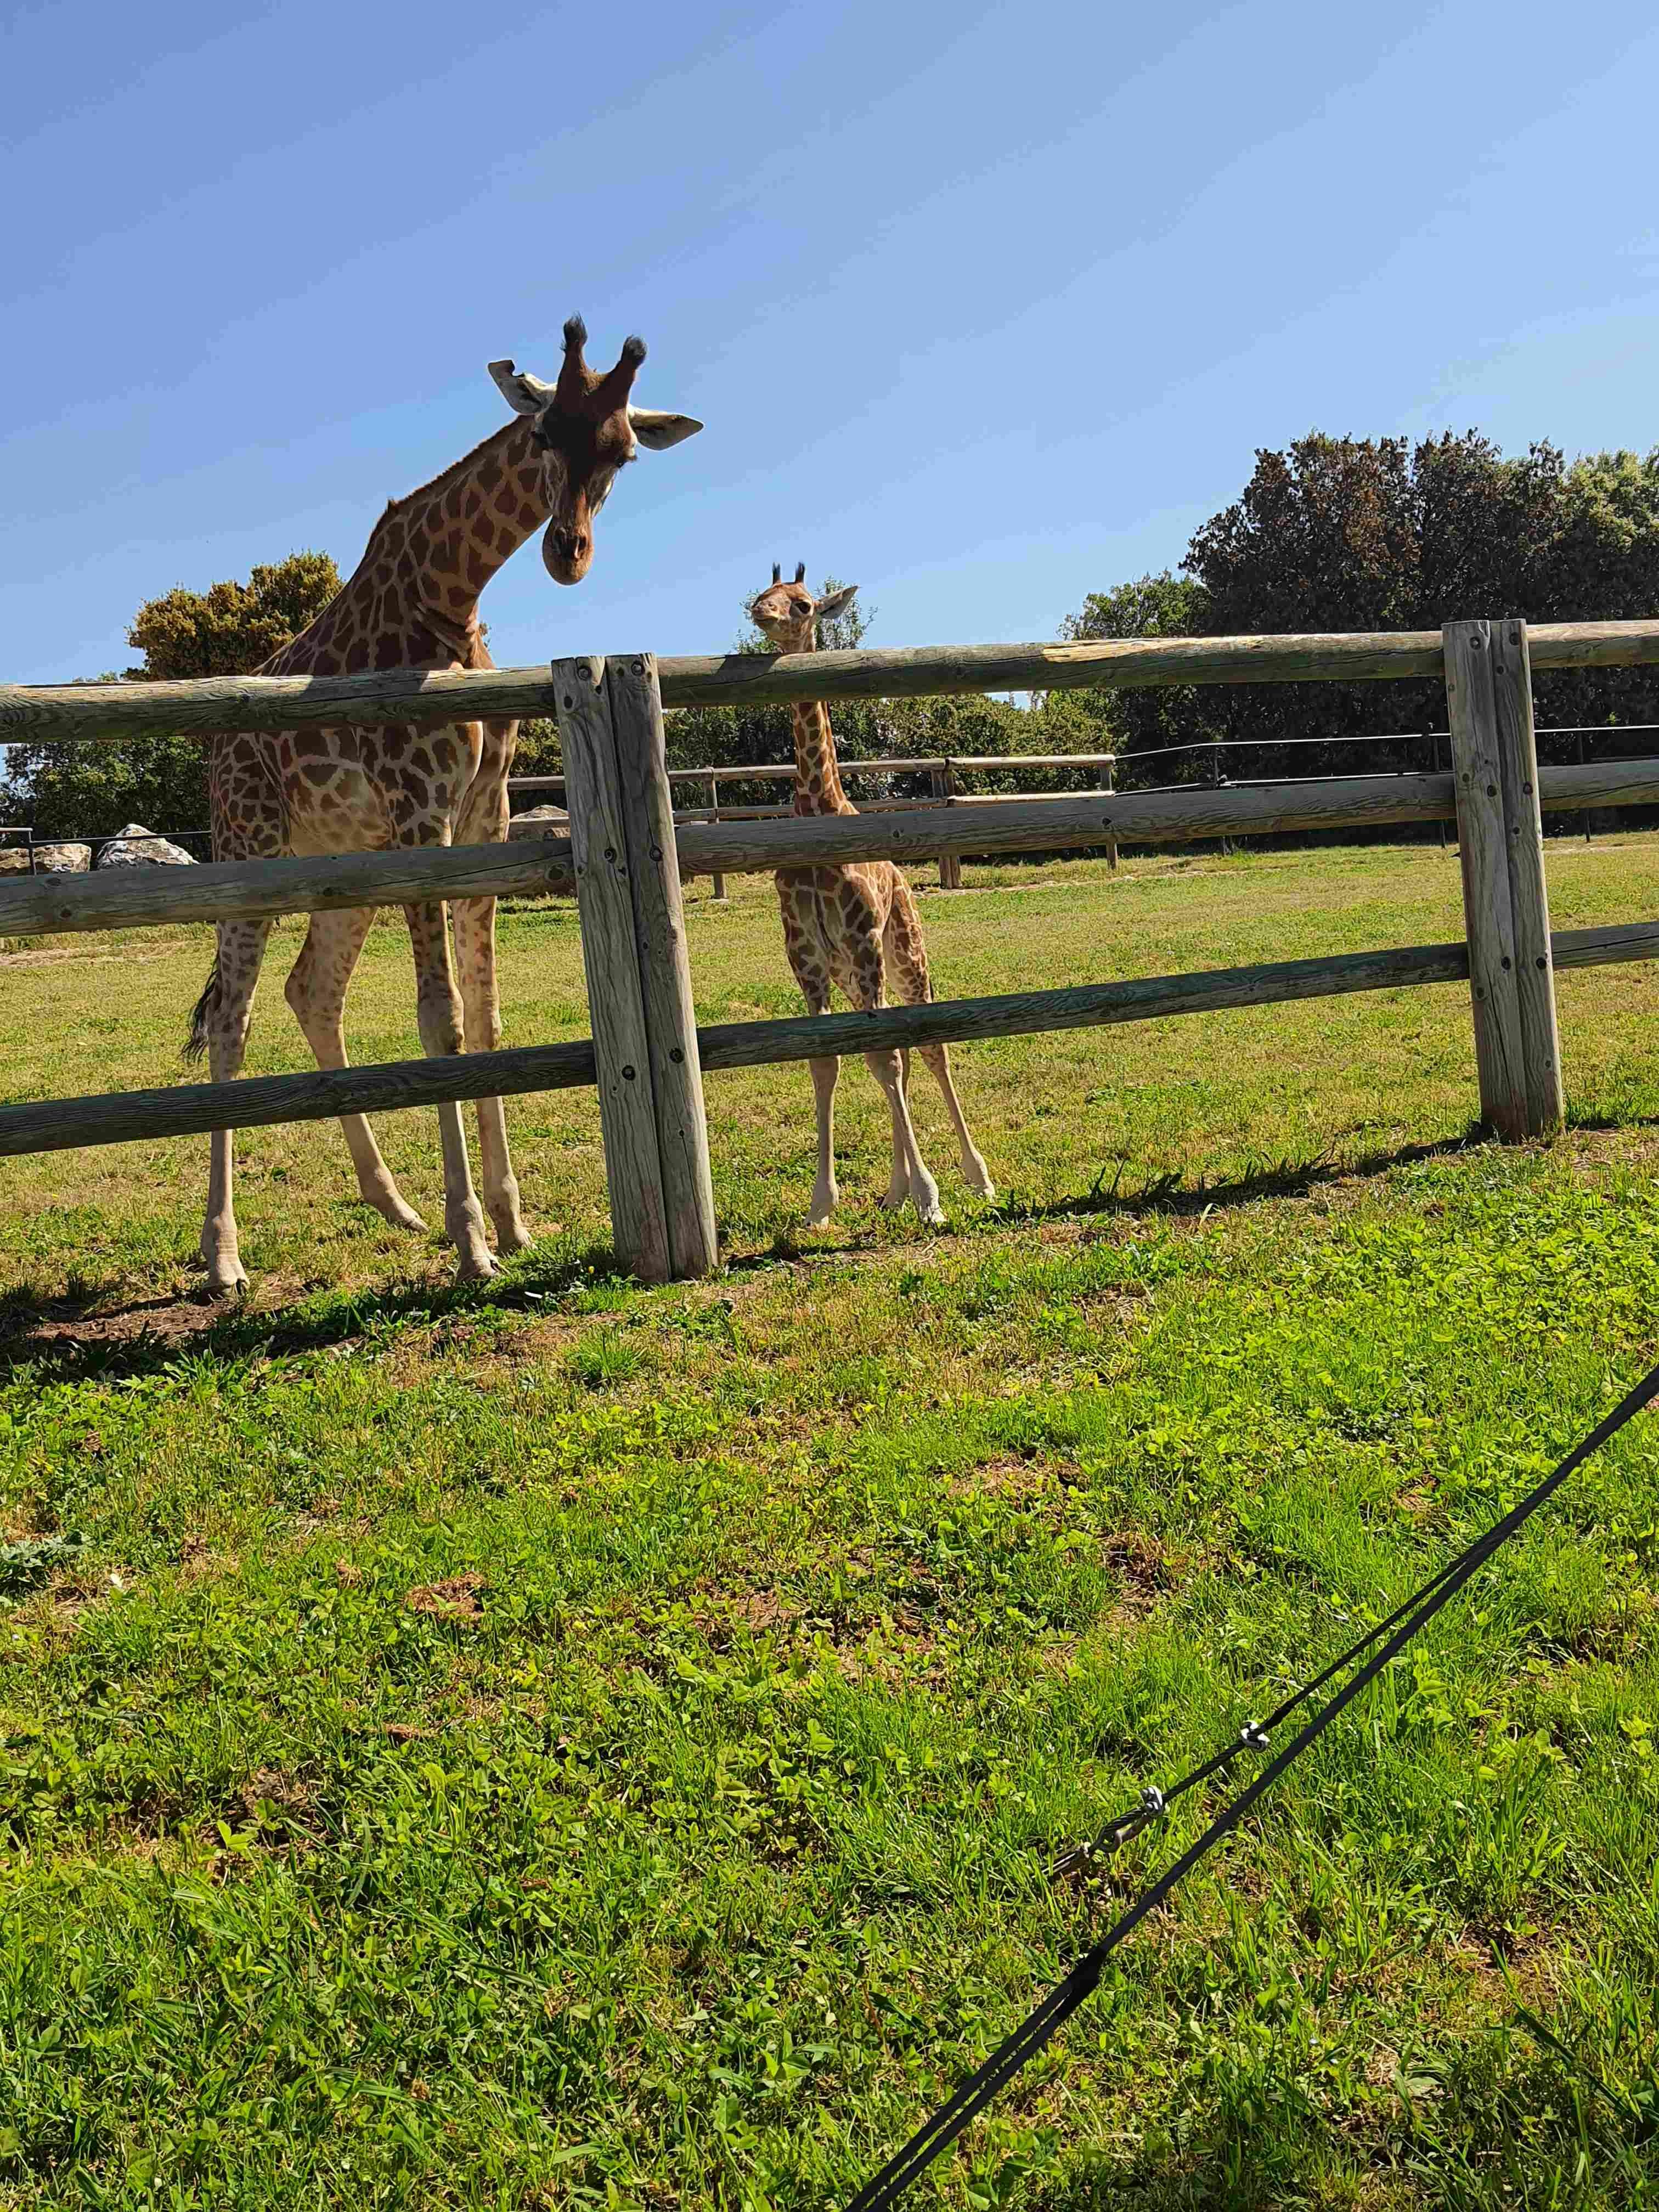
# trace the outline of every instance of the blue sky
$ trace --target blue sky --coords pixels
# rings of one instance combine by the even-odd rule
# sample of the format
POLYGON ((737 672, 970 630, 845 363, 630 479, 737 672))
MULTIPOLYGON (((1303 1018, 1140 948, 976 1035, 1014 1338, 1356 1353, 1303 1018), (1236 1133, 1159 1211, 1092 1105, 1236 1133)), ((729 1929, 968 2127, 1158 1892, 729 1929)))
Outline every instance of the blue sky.
POLYGON ((1638 5, 1177 6, 1128 9, 1042 0, 503 9, 473 15, 423 0, 285 0, 281 6, 26 4, 0 18, 0 79, 12 89, 0 174, 7 342, 0 349, 0 679, 46 682, 127 664, 125 629, 141 599, 319 545, 349 569, 380 507, 441 467, 504 418, 483 364, 500 354, 550 378, 564 315, 583 312, 599 357, 637 328, 651 346, 638 397, 703 416, 703 435, 629 472, 605 514, 590 580, 562 592, 524 550, 484 597, 496 659, 524 663, 577 650, 722 650, 774 558, 860 580, 888 644, 1048 636, 1086 591, 1179 560, 1193 527, 1242 487, 1255 450, 1317 428, 1364 434, 1480 426, 1510 449, 1547 434, 1573 450, 1659 443, 1659 291, 1650 156, 1659 25, 1638 5))

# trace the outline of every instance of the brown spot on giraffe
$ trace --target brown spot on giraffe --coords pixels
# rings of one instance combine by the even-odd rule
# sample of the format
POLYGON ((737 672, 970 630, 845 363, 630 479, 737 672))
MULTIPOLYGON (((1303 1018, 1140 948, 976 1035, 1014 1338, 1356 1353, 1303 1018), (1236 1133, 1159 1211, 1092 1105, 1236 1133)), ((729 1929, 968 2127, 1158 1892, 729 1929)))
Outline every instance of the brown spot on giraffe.
MULTIPOLYGON (((787 957, 811 1014, 829 1011, 832 985, 861 1012, 884 1005, 890 988, 902 1004, 924 1004, 932 998, 925 944, 914 895, 902 872, 890 862, 875 861, 778 871, 775 878, 787 957)), ((937 1184, 922 1160, 908 1109, 908 1054, 889 1050, 864 1055, 888 1097, 892 1123, 892 1171, 884 1205, 894 1209, 908 1198, 925 1220, 942 1220, 937 1184)), ((793 706, 795 759, 793 811, 799 816, 855 813, 842 788, 829 714, 823 702, 811 700, 793 706)), ((817 649, 817 623, 848 606, 857 588, 850 586, 818 602, 805 590, 804 563, 786 585, 775 565, 772 585, 751 602, 751 618, 781 653, 809 653, 817 649)), ((833 1105, 839 1062, 828 1056, 811 1062, 817 1111, 817 1164, 811 1218, 815 1226, 827 1222, 839 1194, 834 1170, 833 1105)), ((995 1196, 985 1162, 973 1144, 951 1074, 945 1046, 921 1047, 921 1055, 938 1083, 957 1133, 963 1181, 981 1197, 995 1196)))
MULTIPOLYGON (((274 675, 337 674, 341 667, 489 667, 476 613, 478 591, 535 527, 560 532, 580 513, 584 535, 580 561, 562 542, 544 544, 544 562, 560 581, 575 582, 592 560, 591 517, 617 469, 638 445, 672 446, 702 426, 691 419, 633 407, 629 394, 644 347, 629 338, 615 368, 602 375, 586 368, 580 320, 571 319, 558 385, 548 386, 501 361, 489 367, 514 418, 416 493, 387 505, 352 576, 319 617, 257 672, 274 675), (501 515, 491 514, 488 495, 499 485, 511 498, 501 515)), ((499 841, 507 827, 506 788, 518 726, 504 723, 486 747, 476 723, 425 732, 419 770, 410 763, 407 726, 226 734, 210 744, 210 793, 216 860, 499 841)), ((453 957, 441 903, 406 908, 416 968, 416 1004, 422 1044, 428 1053, 492 1048, 500 1034, 492 899, 453 902, 453 957)), ((284 992, 322 1067, 344 1066, 343 1007, 349 982, 374 914, 362 910, 316 914, 284 992)), ((192 1018, 189 1050, 208 1052, 216 1082, 240 1073, 269 922, 237 921, 218 924, 216 963, 192 1018)), ((439 1108, 447 1225, 464 1279, 492 1271, 458 1104, 439 1108)), ((215 1134, 201 1249, 211 1287, 229 1291, 245 1284, 234 1215, 233 1139, 215 1134)), ((503 1252, 528 1243, 498 1098, 477 1105, 483 1197, 503 1252)), ((388 1174, 367 1120, 354 1115, 342 1122, 364 1198, 399 1226, 422 1226, 388 1174)))

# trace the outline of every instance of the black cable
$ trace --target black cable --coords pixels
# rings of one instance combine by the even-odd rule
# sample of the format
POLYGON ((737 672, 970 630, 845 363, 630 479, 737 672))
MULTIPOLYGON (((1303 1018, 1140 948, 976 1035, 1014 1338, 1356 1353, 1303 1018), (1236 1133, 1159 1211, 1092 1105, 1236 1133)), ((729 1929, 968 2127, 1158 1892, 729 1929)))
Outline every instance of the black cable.
POLYGON ((1311 1680, 1290 1695, 1261 1723, 1247 1720, 1236 1737, 1164 1790, 1148 1787, 1135 1807, 1104 1824, 1088 1842, 1063 1853, 1051 1871, 1061 1875, 1085 1865, 1104 1851, 1117 1848, 1194 1786, 1226 1768, 1246 1750, 1266 1750, 1272 1733, 1301 1705, 1345 1670, 1445 1582, 1474 1547, 1468 1547, 1405 1600, 1311 1680))
MULTIPOLYGON (((1412 1608, 1387 1640, 1328 1700, 1283 1751, 1216 1816, 1208 1827, 1081 1957, 1026 2019, 851 2201, 848 2212, 884 2212, 1046 2045, 1099 1984, 1108 1957, 1207 1854, 1235 1828, 1273 1784, 1583 1462, 1659 1395, 1659 1365, 1656 1365, 1603 1420, 1522 1500, 1406 1603, 1412 1608)), ((1379 1624, 1354 1653, 1381 1635, 1386 1624, 1379 1624)), ((1312 1692, 1310 1686, 1291 1700, 1291 1705, 1312 1692)))

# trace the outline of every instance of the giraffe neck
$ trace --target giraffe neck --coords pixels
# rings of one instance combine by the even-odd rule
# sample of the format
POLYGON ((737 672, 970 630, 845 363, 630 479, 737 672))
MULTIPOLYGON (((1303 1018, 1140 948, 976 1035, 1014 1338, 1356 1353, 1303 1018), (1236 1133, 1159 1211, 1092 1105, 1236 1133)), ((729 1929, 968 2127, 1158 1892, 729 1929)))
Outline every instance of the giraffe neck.
POLYGON ((840 780, 835 743, 827 708, 822 701, 794 702, 793 711, 795 756, 794 811, 797 815, 842 814, 856 811, 846 796, 840 780))
POLYGON ((477 618, 479 594, 497 570, 549 517, 541 464, 525 418, 509 422, 427 484, 403 499, 391 502, 372 532, 359 565, 341 591, 308 629, 266 664, 267 673, 324 672, 424 663, 447 657, 465 665, 489 665, 477 618))

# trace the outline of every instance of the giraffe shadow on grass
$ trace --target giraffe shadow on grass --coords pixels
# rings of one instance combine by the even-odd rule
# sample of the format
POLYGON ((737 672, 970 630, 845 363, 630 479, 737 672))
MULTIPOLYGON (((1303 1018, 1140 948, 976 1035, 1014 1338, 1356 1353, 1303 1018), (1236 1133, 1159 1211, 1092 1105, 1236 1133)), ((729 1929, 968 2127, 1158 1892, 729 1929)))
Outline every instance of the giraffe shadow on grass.
POLYGON ((1178 1218, 1239 1208, 1272 1199, 1305 1196, 1323 1187, 1376 1178, 1391 1170, 1459 1155, 1485 1139, 1487 1133, 1477 1123, 1455 1137, 1337 1157, 1328 1146, 1307 1159, 1289 1158, 1213 1182, 1202 1173, 1190 1182, 1178 1171, 1158 1176, 1130 1190, 1123 1188, 1124 1162, 1103 1165, 1089 1190, 1045 1201, 1026 1200, 1015 1186, 981 1218, 986 1226, 1011 1226, 1092 1214, 1178 1218))
POLYGON ((319 1351, 390 1332, 403 1324, 439 1323, 471 1313, 535 1311, 573 1292, 623 1280, 611 1246, 598 1243, 558 1257, 545 1254, 485 1282, 412 1281, 319 1293, 290 1303, 257 1306, 204 1304, 201 1300, 155 1296, 110 1306, 107 1286, 95 1286, 86 1295, 54 1297, 25 1284, 0 1298, 0 1384, 27 1369, 37 1384, 93 1380, 118 1381, 164 1372, 186 1358, 227 1363, 319 1351))

